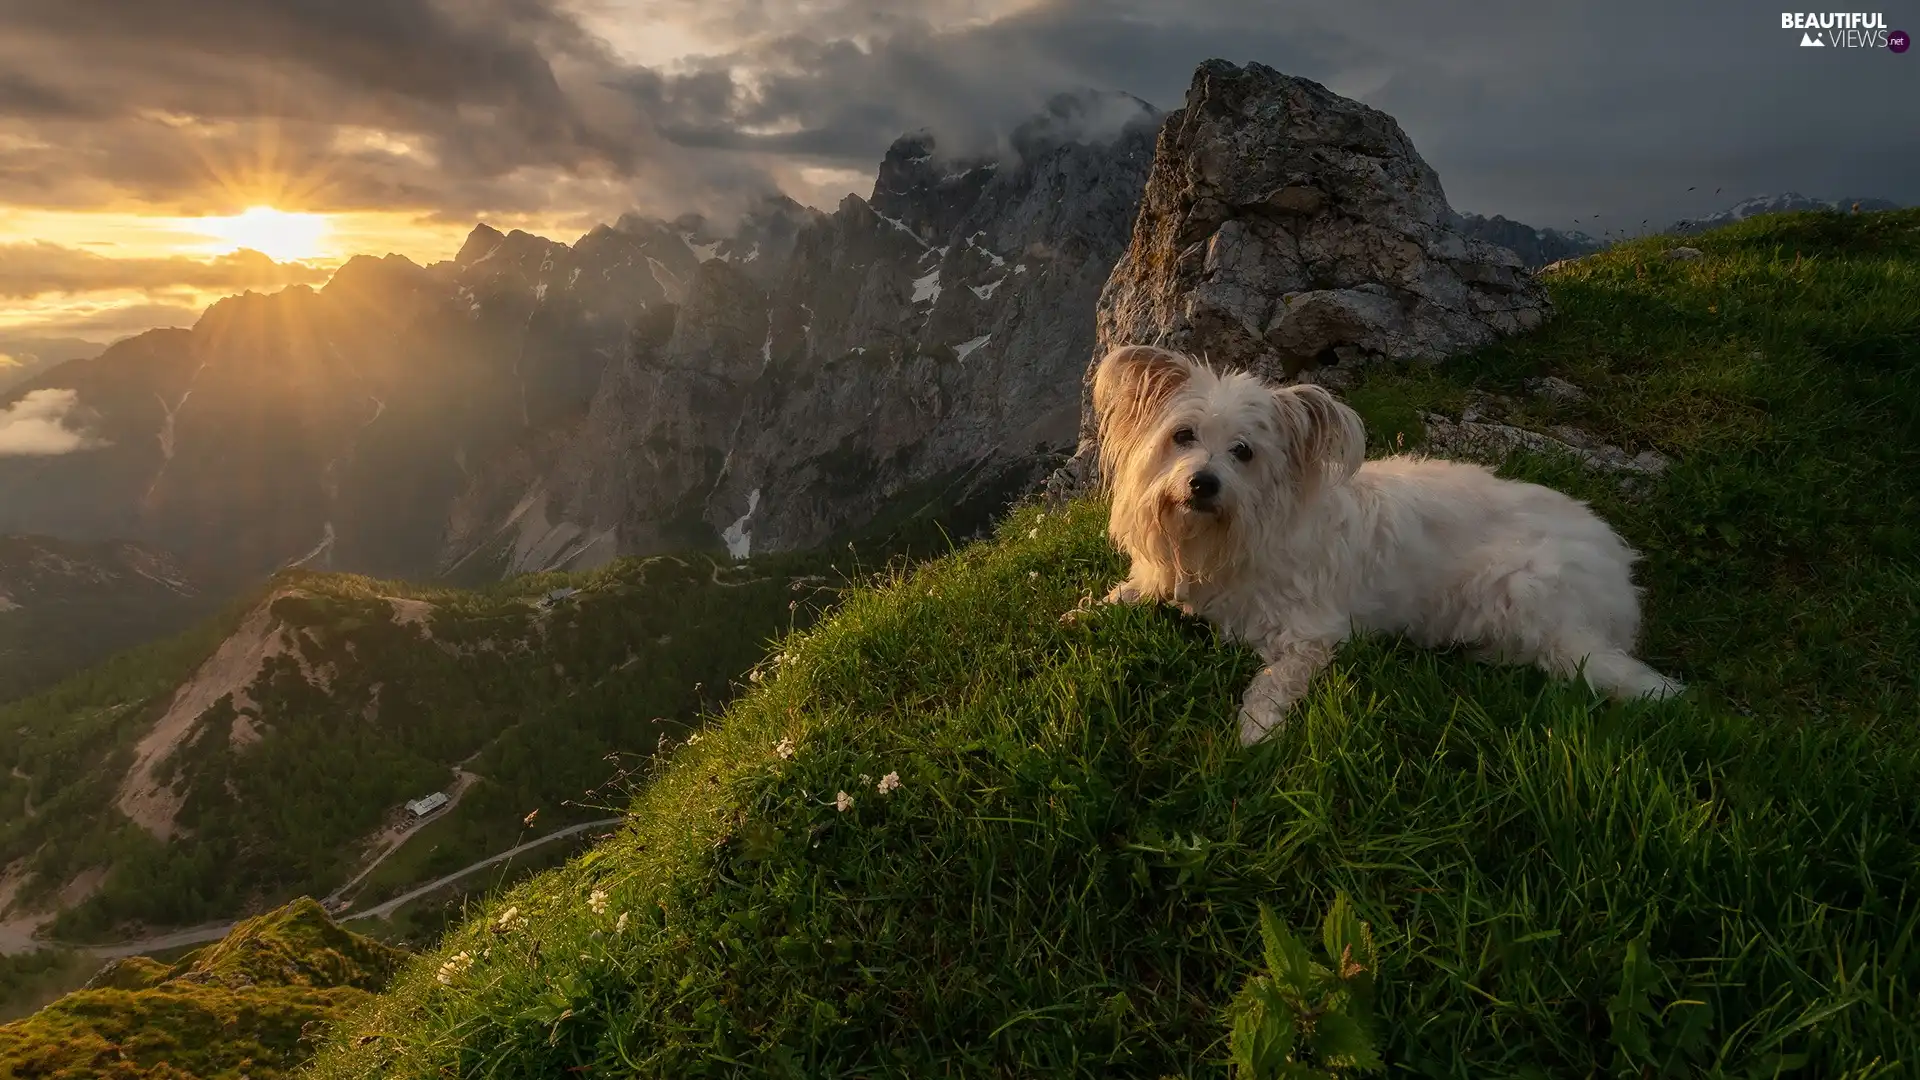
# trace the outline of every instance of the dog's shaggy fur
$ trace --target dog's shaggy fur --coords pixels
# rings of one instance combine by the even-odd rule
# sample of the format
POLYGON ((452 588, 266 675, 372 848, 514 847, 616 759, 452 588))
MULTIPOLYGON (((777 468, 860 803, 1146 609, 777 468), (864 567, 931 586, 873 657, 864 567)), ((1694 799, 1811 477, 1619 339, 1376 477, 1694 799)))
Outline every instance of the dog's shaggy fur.
POLYGON ((1407 456, 1364 462, 1365 433, 1359 416, 1317 385, 1274 388, 1247 374, 1220 374, 1180 353, 1149 346, 1125 346, 1103 358, 1093 384, 1103 482, 1111 496, 1110 536, 1131 561, 1131 575, 1108 595, 1107 602, 1154 600, 1175 603, 1256 649, 1267 664, 1247 689, 1240 715, 1242 741, 1256 742, 1281 722, 1343 640, 1358 630, 1402 634, 1424 646, 1473 644, 1483 659, 1532 664, 1560 677, 1582 673, 1590 684, 1618 698, 1672 695, 1683 688, 1630 655, 1640 624, 1639 595, 1629 576, 1636 554, 1583 503, 1539 485, 1502 480, 1480 466, 1407 456))

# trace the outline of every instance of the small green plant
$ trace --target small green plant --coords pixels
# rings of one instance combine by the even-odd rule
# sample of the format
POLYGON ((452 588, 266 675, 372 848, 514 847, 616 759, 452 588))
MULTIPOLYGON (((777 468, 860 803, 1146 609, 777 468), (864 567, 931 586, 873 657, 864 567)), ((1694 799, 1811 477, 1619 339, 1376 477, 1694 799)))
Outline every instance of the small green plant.
POLYGON ((1369 926, 1358 919, 1346 894, 1340 893, 1331 907, 1322 926, 1322 941, 1327 963, 1320 963, 1267 906, 1261 905, 1259 917, 1267 974, 1253 976, 1231 1003, 1230 1063, 1240 1080, 1323 1080, 1384 1070, 1372 1016, 1377 956, 1369 926))

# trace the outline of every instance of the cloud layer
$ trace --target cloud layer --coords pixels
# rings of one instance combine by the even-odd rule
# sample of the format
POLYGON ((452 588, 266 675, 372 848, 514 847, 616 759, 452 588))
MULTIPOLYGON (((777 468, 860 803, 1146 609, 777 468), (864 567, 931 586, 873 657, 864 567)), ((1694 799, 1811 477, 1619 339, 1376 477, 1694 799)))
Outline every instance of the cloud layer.
POLYGON ((1920 201, 1920 135, 1900 111, 1914 93, 1920 62, 1881 50, 1801 50, 1773 12, 1726 0, 1538 6, 1510 0, 1409 5, 1373 0, 1301 0, 1280 10, 1264 0, 809 0, 189 0, 0 0, 0 204, 69 207, 138 202, 193 212, 230 212, 274 186, 307 209, 398 208, 458 221, 488 214, 556 214, 608 219, 625 210, 712 209, 777 186, 818 201, 872 166, 895 134, 927 125, 951 145, 984 146, 1059 90, 1086 86, 1127 91, 1175 107, 1195 64, 1211 56, 1267 62, 1393 112, 1439 171, 1456 206, 1548 224, 1630 228, 1708 212, 1749 193, 1786 189, 1920 201), (702 51, 673 61, 631 59, 650 42, 672 39, 702 51))
POLYGON ((86 431, 76 414, 81 410, 77 392, 69 389, 42 389, 29 392, 0 412, 0 457, 34 457, 57 456, 100 447, 105 444, 86 431))
POLYGON ((0 299, 22 299, 48 295, 124 290, 152 293, 184 288, 208 291, 272 290, 294 284, 323 282, 327 276, 325 269, 300 263, 279 263, 255 251, 244 250, 210 260, 181 257, 158 259, 113 258, 74 248, 44 242, 0 243, 0 299))

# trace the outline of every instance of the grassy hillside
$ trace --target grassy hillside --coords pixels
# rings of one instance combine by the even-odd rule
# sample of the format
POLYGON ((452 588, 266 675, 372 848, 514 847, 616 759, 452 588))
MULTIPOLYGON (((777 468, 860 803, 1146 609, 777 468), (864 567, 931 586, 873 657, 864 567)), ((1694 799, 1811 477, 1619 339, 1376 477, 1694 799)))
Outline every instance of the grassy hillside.
POLYGON ((459 805, 433 826, 432 843, 401 848, 406 875, 381 874, 358 899, 372 900, 562 825, 609 814, 591 793, 616 773, 610 753, 642 757, 728 695, 771 638, 807 621, 833 595, 830 560, 816 555, 725 567, 698 557, 625 562, 589 575, 528 577, 483 592, 411 587, 340 575, 291 574, 196 632, 127 654, 33 698, 0 708, 0 865, 11 866, 22 907, 57 904, 64 909, 52 931, 63 940, 114 937, 144 925, 184 925, 242 913, 298 895, 325 896, 363 866, 375 835, 399 822, 402 802, 437 790, 460 791, 459 805), (562 585, 579 593, 547 610, 535 601, 562 585))
POLYGON ((0 536, 0 702, 10 701, 42 689, 121 650, 165 635, 176 634, 219 605, 165 555, 132 544, 67 542, 43 537, 0 536))
POLYGON ((406 955, 337 928, 312 900, 303 900, 240 925, 226 938, 171 965, 137 957, 104 970, 86 989, 69 994, 29 1018, 0 1027, 0 1076, 53 1080, 107 1077, 123 1080, 263 1080, 290 1075, 312 1053, 319 1034, 389 980, 406 955))
POLYGON ((1460 404, 1471 387, 1518 392, 1528 377, 1559 374, 1589 391, 1586 401, 1526 405, 1533 421, 1573 421, 1631 450, 1660 449, 1676 463, 1638 498, 1561 460, 1513 459, 1504 468, 1586 496, 1648 554, 1649 658, 1696 689, 1667 705, 1611 706, 1575 686, 1376 638, 1352 643, 1283 735, 1248 751, 1236 745, 1233 706, 1256 661, 1166 608, 1113 608, 1065 625, 1058 616, 1120 575, 1097 503, 1014 515, 995 539, 848 598, 836 615, 782 643, 757 686, 712 727, 661 761, 620 838, 503 896, 374 1001, 320 1055, 316 1077, 1221 1075, 1229 1048, 1229 1004, 1266 966, 1258 912, 1308 932, 1344 893, 1378 942, 1376 1047, 1399 1074, 1460 1077, 1898 1076, 1920 1063, 1920 799, 1920 536, 1920 213, 1764 218, 1695 239, 1706 259, 1670 263, 1656 240, 1623 247, 1552 278, 1559 314, 1541 333, 1434 370, 1383 373, 1350 395, 1369 416, 1376 450, 1424 438, 1419 409, 1460 404))

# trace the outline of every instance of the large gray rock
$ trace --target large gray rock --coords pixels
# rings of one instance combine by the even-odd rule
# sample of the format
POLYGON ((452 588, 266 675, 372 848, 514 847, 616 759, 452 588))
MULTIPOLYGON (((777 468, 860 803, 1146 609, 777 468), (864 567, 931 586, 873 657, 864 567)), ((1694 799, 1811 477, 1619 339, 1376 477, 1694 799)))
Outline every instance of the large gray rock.
MULTIPOLYGON (((1537 326, 1550 312, 1546 294, 1512 251, 1462 235, 1436 175, 1391 116, 1256 63, 1243 68, 1213 59, 1197 70, 1183 108, 1166 117, 1129 249, 1106 284, 1098 315, 1096 358, 1119 344, 1155 343, 1203 355, 1216 364, 1276 379, 1334 380, 1318 368, 1356 366, 1378 358, 1437 360, 1537 326)), ((1092 436, 1091 416, 1083 416, 1082 438, 1092 436)))

